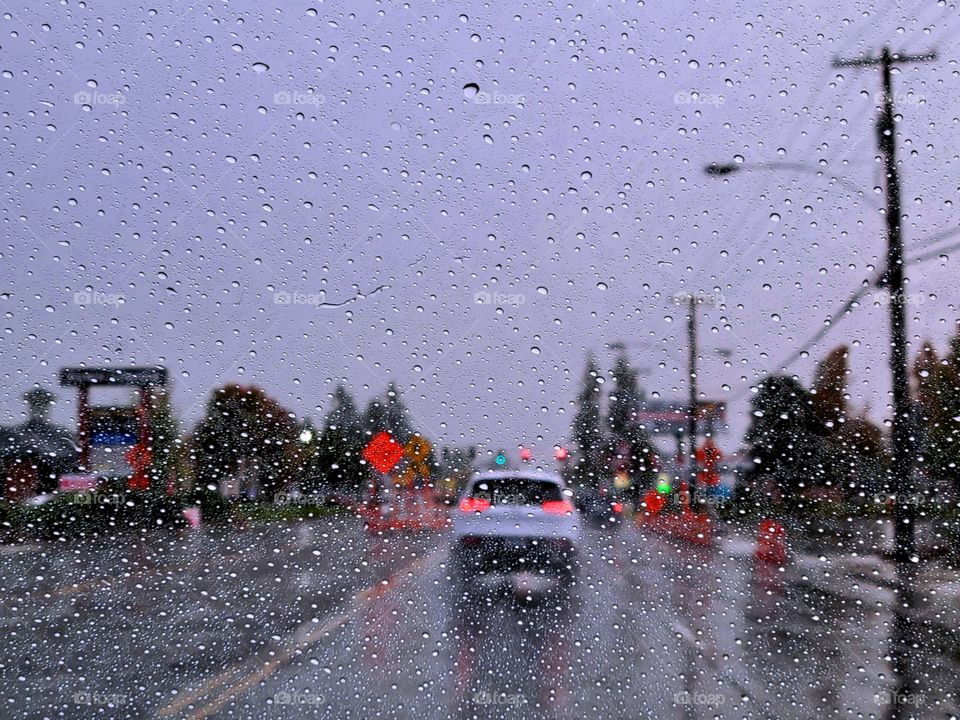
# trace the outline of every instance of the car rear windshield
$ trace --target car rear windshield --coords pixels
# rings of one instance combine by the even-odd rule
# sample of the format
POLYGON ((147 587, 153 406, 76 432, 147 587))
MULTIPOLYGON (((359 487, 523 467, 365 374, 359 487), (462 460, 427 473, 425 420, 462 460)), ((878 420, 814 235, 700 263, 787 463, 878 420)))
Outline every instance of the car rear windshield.
POLYGON ((488 500, 492 505, 538 505, 544 502, 562 500, 563 498, 560 486, 554 482, 521 478, 499 478, 475 482, 472 487, 471 496, 488 500))

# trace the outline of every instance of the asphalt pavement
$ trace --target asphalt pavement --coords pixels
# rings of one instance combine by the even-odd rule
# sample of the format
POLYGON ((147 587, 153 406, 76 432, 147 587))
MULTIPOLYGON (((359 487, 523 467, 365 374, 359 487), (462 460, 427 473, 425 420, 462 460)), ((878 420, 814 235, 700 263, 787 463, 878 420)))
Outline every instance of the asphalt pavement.
MULTIPOLYGON (((696 548, 625 525, 617 530, 586 530, 580 572, 573 583, 513 573, 458 585, 447 574, 448 533, 371 537, 354 517, 337 516, 309 523, 256 525, 243 529, 206 528, 79 543, 48 543, 3 548, 0 554, 1 620, 5 641, 0 659, 1 717, 20 718, 635 718, 741 718, 884 717, 891 696, 890 672, 886 658, 892 597, 879 570, 855 580, 839 569, 812 571, 819 558, 797 558, 782 569, 754 561, 750 538, 721 537, 713 548, 696 548)), ((941 623, 915 655, 921 679, 907 702, 914 718, 947 718, 957 714, 955 612, 927 593, 926 602, 941 623)))

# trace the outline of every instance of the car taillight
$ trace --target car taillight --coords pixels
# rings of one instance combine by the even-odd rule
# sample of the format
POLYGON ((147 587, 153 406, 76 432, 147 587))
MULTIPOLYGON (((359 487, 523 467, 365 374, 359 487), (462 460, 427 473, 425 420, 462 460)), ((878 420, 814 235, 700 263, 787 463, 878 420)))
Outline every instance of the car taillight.
POLYGON ((487 500, 483 498, 468 497, 460 501, 459 510, 466 513, 479 512, 483 512, 491 507, 491 503, 487 500))
POLYGON ((563 500, 557 501, 545 501, 542 506, 542 509, 546 512, 553 514, 567 514, 573 512, 573 506, 569 501, 563 500))
POLYGON ((612 503, 612 508, 615 513, 619 513, 622 512, 623 507, 621 503, 617 502, 612 503))

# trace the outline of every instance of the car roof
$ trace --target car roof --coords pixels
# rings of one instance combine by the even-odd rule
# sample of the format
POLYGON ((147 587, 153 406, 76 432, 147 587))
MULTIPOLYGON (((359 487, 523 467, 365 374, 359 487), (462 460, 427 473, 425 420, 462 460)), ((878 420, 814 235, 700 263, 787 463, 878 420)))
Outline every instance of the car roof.
POLYGON ((511 479, 520 479, 550 482, 557 484, 563 489, 567 486, 561 477, 555 474, 545 472, 531 471, 519 471, 499 470, 497 471, 490 471, 478 472, 473 475, 470 480, 470 484, 486 480, 511 479))

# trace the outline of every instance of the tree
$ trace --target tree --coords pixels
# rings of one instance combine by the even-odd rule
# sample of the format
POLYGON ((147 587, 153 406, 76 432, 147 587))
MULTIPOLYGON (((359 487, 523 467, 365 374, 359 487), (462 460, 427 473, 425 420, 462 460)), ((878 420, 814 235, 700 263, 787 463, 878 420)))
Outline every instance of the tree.
POLYGON ((414 434, 409 421, 409 412, 404 404, 400 390, 392 380, 388 385, 384 407, 384 429, 388 430, 400 443, 406 443, 414 434))
POLYGON ((849 396, 847 388, 849 350, 844 344, 833 349, 818 366, 811 391, 811 404, 818 426, 816 431, 823 439, 823 471, 820 478, 821 483, 840 489, 846 495, 856 491, 871 493, 882 489, 885 477, 886 454, 881 430, 868 419, 865 411, 855 417, 848 405, 849 396))
POLYGON ((369 400, 365 408, 362 420, 362 426, 365 433, 369 436, 386 429, 385 406, 382 400, 378 395, 369 400))
POLYGON ((950 340, 946 357, 941 358, 929 342, 924 345, 914 362, 913 372, 917 388, 915 415, 919 438, 918 444, 922 460, 921 466, 933 477, 951 483, 960 492, 960 324, 957 332, 950 340))
POLYGON ((819 363, 811 392, 811 402, 814 413, 821 424, 832 434, 839 434, 840 429, 847 419, 847 403, 848 349, 844 344, 835 348, 819 363))
POLYGON ((573 474, 573 481, 584 486, 596 486, 602 469, 602 453, 607 441, 601 425, 601 404, 603 379, 600 375, 599 368, 594 357, 589 354, 586 367, 581 383, 581 388, 576 399, 576 411, 572 425, 573 440, 578 452, 573 474))
POLYGON ((214 391, 208 403, 205 416, 194 431, 198 483, 219 485, 245 467, 252 473, 261 495, 271 498, 279 491, 287 489, 296 478, 303 462, 303 453, 299 444, 299 430, 293 415, 255 386, 228 385, 214 391))
POLYGON ((610 431, 608 436, 607 455, 610 462, 625 465, 632 479, 632 488, 636 492, 642 487, 648 487, 653 484, 658 463, 656 451, 646 431, 637 420, 637 414, 644 401, 644 395, 640 389, 637 374, 627 360, 625 353, 621 353, 615 363, 611 374, 613 385, 609 399, 609 410, 607 422, 610 431), (618 458, 624 445, 630 454, 625 458, 618 458))
POLYGON ((321 434, 316 438, 312 464, 313 472, 309 474, 306 484, 301 486, 305 492, 313 492, 322 484, 350 493, 359 493, 367 484, 367 469, 360 461, 365 442, 363 427, 354 401, 348 390, 340 384, 334 394, 334 408, 327 414, 321 434))
POLYGON ((608 426, 614 438, 622 438, 628 434, 630 426, 635 422, 636 414, 643 402, 644 398, 642 393, 639 389, 637 373, 630 365, 624 353, 621 353, 615 363, 611 373, 613 384, 609 400, 608 426))
POLYGON ((766 377, 752 401, 753 419, 745 437, 755 467, 751 479, 755 481, 767 480, 774 486, 762 492, 787 497, 794 496, 811 485, 819 483, 823 476, 823 442, 817 431, 818 422, 810 394, 796 378, 780 375, 766 377))
POLYGON ((178 481, 176 474, 179 464, 178 454, 181 445, 178 441, 179 433, 179 421, 174 414, 170 403, 169 394, 163 390, 155 390, 151 398, 151 408, 149 416, 149 438, 152 461, 150 469, 150 489, 159 492, 165 492, 169 483, 178 481))

